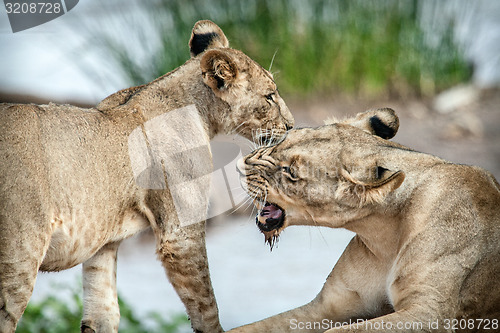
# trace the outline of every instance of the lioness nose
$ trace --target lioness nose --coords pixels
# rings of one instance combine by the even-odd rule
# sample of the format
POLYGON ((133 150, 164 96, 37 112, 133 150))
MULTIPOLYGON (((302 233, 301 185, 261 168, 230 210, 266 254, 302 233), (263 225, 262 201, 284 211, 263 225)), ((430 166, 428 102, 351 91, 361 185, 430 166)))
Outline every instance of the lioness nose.
POLYGON ((292 129, 293 128, 293 124, 286 123, 288 124, 284 125, 286 126, 286 129, 287 131, 292 129))

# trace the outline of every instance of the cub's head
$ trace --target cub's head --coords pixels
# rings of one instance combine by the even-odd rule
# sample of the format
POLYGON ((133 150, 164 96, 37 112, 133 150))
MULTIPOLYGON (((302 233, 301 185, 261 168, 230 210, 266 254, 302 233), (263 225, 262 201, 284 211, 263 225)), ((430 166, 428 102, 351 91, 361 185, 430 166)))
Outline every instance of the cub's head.
POLYGON ((219 130, 228 133, 237 133, 259 144, 268 143, 281 136, 294 125, 294 119, 283 100, 280 96, 273 78, 272 74, 240 51, 229 48, 228 40, 220 28, 213 22, 206 20, 195 23, 189 44, 192 58, 199 57, 202 76, 204 84, 212 90, 216 97, 228 105, 227 112, 222 114, 215 121, 220 126, 219 130))
POLYGON ((400 186, 404 179, 404 173, 393 169, 392 164, 381 159, 381 150, 399 146, 380 137, 391 138, 396 134, 399 123, 394 111, 390 109, 379 109, 365 112, 352 119, 315 128, 303 128, 289 131, 281 141, 271 146, 260 148, 238 161, 238 169, 242 175, 241 180, 243 187, 253 199, 258 210, 257 225, 266 236, 266 240, 272 247, 280 232, 289 225, 296 225, 300 224, 339 227, 348 222, 368 215, 375 205, 382 203, 389 194, 400 186))

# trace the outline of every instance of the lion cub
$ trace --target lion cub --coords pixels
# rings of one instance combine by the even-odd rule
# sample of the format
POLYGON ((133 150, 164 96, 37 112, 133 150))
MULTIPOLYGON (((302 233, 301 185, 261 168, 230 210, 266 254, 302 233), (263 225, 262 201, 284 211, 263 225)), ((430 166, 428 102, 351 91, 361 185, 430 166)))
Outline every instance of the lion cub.
POLYGON ((234 332, 396 332, 500 332, 500 292, 498 276, 500 272, 500 185, 490 173, 478 167, 454 164, 383 139, 393 137, 398 127, 397 117, 391 109, 368 111, 353 119, 316 128, 305 128, 290 131, 281 143, 258 149, 238 162, 242 183, 260 210, 256 222, 271 244, 283 229, 292 225, 306 225, 345 228, 356 233, 330 274, 322 290, 314 300, 304 306, 234 330, 234 332))
POLYGON ((150 227, 155 232, 158 255, 172 284, 185 305, 195 332, 221 332, 216 303, 210 280, 205 245, 205 223, 193 220, 183 224, 180 217, 193 212, 195 217, 207 216, 209 178, 205 177, 212 167, 209 140, 219 133, 237 133, 260 142, 279 137, 293 126, 293 118, 278 92, 272 75, 243 53, 230 48, 227 38, 218 26, 210 21, 199 21, 194 26, 189 43, 192 57, 182 66, 148 84, 119 91, 102 101, 96 108, 84 109, 68 105, 26 105, 4 104, 0 106, 0 332, 13 332, 30 298, 38 271, 59 271, 83 263, 84 312, 81 328, 83 332, 117 332, 120 317, 116 292, 116 253, 122 240, 150 227))

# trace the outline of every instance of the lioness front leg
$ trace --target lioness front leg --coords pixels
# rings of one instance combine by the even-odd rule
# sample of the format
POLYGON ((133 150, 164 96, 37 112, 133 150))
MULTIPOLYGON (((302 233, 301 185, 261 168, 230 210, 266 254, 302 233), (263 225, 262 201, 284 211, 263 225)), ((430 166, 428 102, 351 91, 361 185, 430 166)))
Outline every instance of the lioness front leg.
MULTIPOLYGON (((273 333, 296 332, 324 332, 327 327, 325 326, 332 322, 340 321, 341 322, 347 318, 341 309, 334 309, 326 306, 325 301, 320 294, 314 300, 307 304, 302 306, 260 321, 230 330, 229 332, 236 333, 259 333, 266 332, 273 333), (325 311, 328 307, 329 312, 325 311)), ((338 298, 351 303, 356 302, 356 297, 354 293, 344 290, 346 293, 338 298)))
POLYGON ((83 301, 83 317, 81 325, 81 331, 85 333, 106 332, 118 332, 120 315, 117 297, 116 282, 116 261, 119 242, 115 242, 106 245, 102 248, 91 258, 83 263, 83 288, 84 292, 83 301))
POLYGON ((354 321, 354 323, 340 327, 336 327, 326 331, 323 333, 332 333, 343 332, 352 333, 371 332, 369 333, 378 332, 403 332, 407 333, 416 332, 420 333, 429 332, 451 332, 444 329, 443 323, 441 322, 433 328, 434 322, 428 321, 417 321, 418 315, 412 311, 400 311, 380 317, 365 321, 354 321))
MULTIPOLYGON (((372 316, 371 320, 329 330, 328 333, 341 332, 359 333, 364 332, 420 332, 455 332, 456 328, 446 322, 462 315, 466 318, 472 312, 457 312, 460 302, 467 297, 461 297, 462 282, 470 275, 470 267, 475 267, 478 246, 473 240, 474 235, 470 235, 468 239, 464 237, 452 237, 452 233, 458 230, 447 229, 447 234, 453 241, 444 240, 439 247, 428 243, 436 229, 428 228, 417 235, 398 252, 398 256, 387 277, 387 295, 393 305, 395 312, 381 316, 372 316), (459 265, 450 266, 450 257, 453 262, 459 265)), ((460 332, 483 332, 478 326, 473 323, 472 327, 461 328, 460 332)), ((364 276, 365 281, 373 281, 373 277, 364 276)), ((456 218, 453 223, 458 223, 456 218)))
MULTIPOLYGON (((401 333, 425 333, 429 332, 442 333, 447 333, 456 332, 449 320, 437 313, 431 311, 427 308, 427 304, 416 304, 409 308, 400 310, 390 314, 365 321, 359 320, 349 325, 338 327, 325 331, 325 333, 335 333, 339 332, 356 333, 388 332, 401 333)), ((482 332, 474 323, 475 328, 468 327, 466 330, 460 330, 460 332, 482 332)), ((467 323, 471 326, 471 321, 467 323)))
POLYGON ((218 310, 210 278, 205 242, 205 221, 198 223, 183 227, 178 226, 166 232, 159 237, 157 235, 157 253, 166 271, 168 277, 185 306, 191 322, 194 332, 212 333, 223 332, 218 316, 218 310))
POLYGON ((243 326, 230 331, 237 333, 250 332, 254 333, 267 332, 271 333, 294 332, 323 332, 331 327, 351 321, 357 322, 357 318, 372 317, 377 314, 385 314, 391 311, 390 307, 376 306, 368 310, 366 305, 373 304, 383 298, 384 287, 383 283, 375 284, 367 284, 365 279, 369 276, 375 281, 379 280, 384 271, 384 265, 373 256, 356 236, 351 241, 328 277, 321 291, 313 301, 305 305, 249 325, 243 326), (355 265, 351 263, 360 263, 355 265))

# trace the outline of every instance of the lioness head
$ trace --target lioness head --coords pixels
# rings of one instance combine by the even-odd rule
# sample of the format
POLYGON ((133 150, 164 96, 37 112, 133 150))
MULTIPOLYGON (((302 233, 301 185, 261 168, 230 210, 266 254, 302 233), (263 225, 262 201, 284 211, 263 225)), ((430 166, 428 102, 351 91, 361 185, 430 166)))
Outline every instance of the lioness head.
POLYGON ((266 143, 280 137, 294 125, 294 119, 283 100, 280 96, 273 78, 272 74, 240 51, 229 48, 228 40, 220 28, 211 21, 206 20, 195 23, 189 44, 192 58, 200 57, 200 66, 204 83, 214 92, 215 96, 228 104, 230 112, 220 115, 216 122, 222 126, 221 130, 227 133, 235 132, 257 143, 266 143))
POLYGON ((266 241, 272 246, 280 232, 289 225, 318 225, 338 227, 351 220, 364 217, 372 205, 378 204, 391 192, 399 187, 404 179, 404 174, 399 171, 390 170, 390 166, 379 164, 376 148, 380 145, 388 146, 392 143, 380 137, 389 138, 395 136, 399 123, 393 109, 379 109, 365 112, 352 119, 315 128, 305 128, 289 131, 281 141, 271 146, 260 148, 243 158, 238 163, 242 185, 252 198, 259 211, 257 217, 257 225, 266 237, 266 241))

